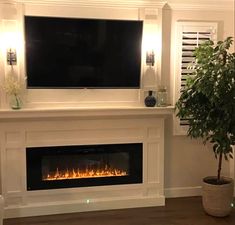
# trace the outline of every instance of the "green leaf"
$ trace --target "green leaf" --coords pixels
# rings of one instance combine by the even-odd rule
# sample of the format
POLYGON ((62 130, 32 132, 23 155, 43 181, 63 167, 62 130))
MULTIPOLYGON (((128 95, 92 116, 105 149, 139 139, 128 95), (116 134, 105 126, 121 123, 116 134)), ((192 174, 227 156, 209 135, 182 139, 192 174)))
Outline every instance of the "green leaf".
POLYGON ((184 89, 181 93, 180 97, 176 103, 176 116, 185 119, 189 119, 188 136, 192 138, 203 138, 203 144, 210 142, 213 146, 213 152, 216 158, 222 153, 226 161, 233 156, 231 145, 235 145, 235 52, 231 52, 230 48, 233 42, 233 37, 227 37, 224 41, 218 41, 215 45, 212 41, 208 41, 200 45, 194 52, 195 60, 191 69, 193 69, 193 76, 189 76, 186 81, 186 85, 184 89))

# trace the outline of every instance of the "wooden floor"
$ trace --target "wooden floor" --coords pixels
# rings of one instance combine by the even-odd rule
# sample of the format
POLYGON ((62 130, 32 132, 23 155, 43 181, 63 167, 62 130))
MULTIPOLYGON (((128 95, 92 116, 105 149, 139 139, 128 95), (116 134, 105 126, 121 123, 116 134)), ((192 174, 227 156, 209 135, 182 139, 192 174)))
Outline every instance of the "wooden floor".
POLYGON ((67 214, 62 215, 44 216, 27 218, 9 219, 4 220, 4 225, 218 225, 223 225, 227 224, 231 225, 235 225, 235 210, 234 208, 230 216, 223 218, 217 218, 209 216, 205 214, 202 208, 201 201, 201 197, 193 197, 189 198, 184 198, 166 199, 166 206, 162 207, 137 208, 133 209, 129 209, 115 210, 90 212, 67 214))

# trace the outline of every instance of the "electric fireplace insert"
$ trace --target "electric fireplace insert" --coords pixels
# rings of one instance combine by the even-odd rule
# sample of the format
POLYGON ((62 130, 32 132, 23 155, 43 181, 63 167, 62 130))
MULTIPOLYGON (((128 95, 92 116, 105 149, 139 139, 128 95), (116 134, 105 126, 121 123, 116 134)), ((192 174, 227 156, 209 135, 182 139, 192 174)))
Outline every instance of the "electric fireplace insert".
POLYGON ((142 167, 143 156, 142 149, 143 147, 141 143, 129 144, 115 144, 93 145, 71 146, 33 147, 26 148, 27 176, 27 190, 55 189, 60 188, 85 187, 107 185, 127 184, 142 183, 142 167))

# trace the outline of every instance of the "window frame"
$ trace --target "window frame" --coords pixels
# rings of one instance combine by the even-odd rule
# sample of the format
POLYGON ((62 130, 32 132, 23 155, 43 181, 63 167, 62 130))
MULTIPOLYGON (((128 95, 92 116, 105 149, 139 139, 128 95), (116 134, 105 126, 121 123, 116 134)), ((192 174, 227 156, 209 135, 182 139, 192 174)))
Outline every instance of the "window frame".
MULTIPOLYGON (((183 32, 197 32, 197 44, 199 39, 198 37, 198 33, 209 32, 211 33, 210 37, 210 41, 211 40, 215 42, 217 41, 218 26, 218 22, 191 22, 189 21, 185 22, 177 21, 176 24, 175 41, 174 62, 174 98, 173 100, 174 106, 180 96, 180 91, 182 87, 182 77, 181 79, 182 73, 181 75, 182 70, 181 68, 182 64, 183 36, 183 32)), ((173 131, 174 135, 185 135, 187 134, 188 126, 186 125, 181 125, 180 122, 180 118, 179 118, 174 115, 173 120, 174 127, 173 131)))

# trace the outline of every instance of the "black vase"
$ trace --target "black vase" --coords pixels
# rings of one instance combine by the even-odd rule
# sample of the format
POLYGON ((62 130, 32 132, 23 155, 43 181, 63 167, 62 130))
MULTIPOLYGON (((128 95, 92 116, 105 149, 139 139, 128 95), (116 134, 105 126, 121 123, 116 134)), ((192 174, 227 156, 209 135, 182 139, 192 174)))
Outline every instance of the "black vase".
POLYGON ((149 91, 148 93, 150 94, 145 98, 145 105, 148 107, 154 107, 156 104, 156 99, 153 95, 153 91, 149 91))

